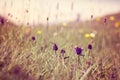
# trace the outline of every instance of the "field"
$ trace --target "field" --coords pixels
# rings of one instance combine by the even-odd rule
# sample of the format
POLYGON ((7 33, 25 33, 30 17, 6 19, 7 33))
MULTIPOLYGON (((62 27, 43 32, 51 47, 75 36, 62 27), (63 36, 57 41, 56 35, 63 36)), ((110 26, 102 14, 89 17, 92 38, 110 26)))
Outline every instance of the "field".
POLYGON ((0 80, 120 80, 120 21, 119 23, 114 25, 114 24, 119 18, 115 21, 109 21, 107 17, 107 21, 104 19, 96 21, 95 20, 83 22, 79 22, 61 23, 57 25, 53 24, 51 25, 45 24, 47 25, 31 26, 33 27, 25 26, 18 26, 12 25, 7 23, 3 25, 2 23, 0 26, 0 80))

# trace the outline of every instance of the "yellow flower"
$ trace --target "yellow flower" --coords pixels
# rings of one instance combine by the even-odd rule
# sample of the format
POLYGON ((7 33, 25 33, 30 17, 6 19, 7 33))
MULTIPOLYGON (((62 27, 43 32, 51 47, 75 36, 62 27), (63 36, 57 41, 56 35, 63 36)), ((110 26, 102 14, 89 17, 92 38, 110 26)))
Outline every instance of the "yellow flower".
POLYGON ((42 33, 42 32, 43 31, 39 30, 36 32, 38 35, 42 33))
POLYGON ((97 21, 99 22, 101 19, 100 17, 97 17, 96 20, 97 21))
POLYGON ((93 38, 95 37, 95 33, 90 33, 90 37, 93 38))
POLYGON ((116 28, 120 27, 120 23, 119 22, 115 22, 115 24, 114 24, 116 28))
POLYGON ((56 33, 55 31, 53 34, 54 37, 58 35, 57 31, 56 33))
POLYGON ((63 27, 66 27, 67 25, 64 21, 62 24, 63 27))
POLYGON ((90 36, 91 35, 87 33, 83 36, 85 36, 85 38, 89 38, 90 36))
POLYGON ((110 16, 110 20, 113 21, 115 20, 114 16, 110 16))

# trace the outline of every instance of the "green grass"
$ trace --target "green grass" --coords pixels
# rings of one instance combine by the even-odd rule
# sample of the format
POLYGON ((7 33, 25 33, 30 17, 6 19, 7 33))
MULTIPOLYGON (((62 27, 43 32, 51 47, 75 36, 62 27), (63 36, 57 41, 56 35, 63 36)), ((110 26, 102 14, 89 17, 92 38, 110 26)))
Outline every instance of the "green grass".
POLYGON ((118 47, 120 47, 118 44, 120 44, 120 28, 115 29, 111 28, 107 28, 104 24, 99 25, 95 23, 92 24, 86 23, 81 24, 67 25, 67 27, 62 27, 60 24, 57 32, 56 27, 57 26, 52 25, 48 28, 47 32, 46 27, 40 26, 36 26, 38 27, 31 28, 31 31, 29 35, 26 35, 25 32, 26 27, 3 26, 5 27, 0 26, 0 80, 119 80, 120 78, 120 69, 119 71, 120 65, 120 51, 118 47), (82 54, 86 56, 81 56, 80 58, 80 62, 78 63, 78 57, 75 53, 74 50, 75 46, 83 47, 84 49, 82 53, 82 54), (86 33, 90 33, 96 30, 97 32, 95 38, 85 38, 84 35, 86 33), (89 52, 87 48, 87 46, 91 41, 92 40, 94 41, 93 46, 92 55, 91 53, 89 57, 89 52), (58 50, 55 55, 55 53, 52 48, 53 47, 53 43, 56 43, 58 46, 58 50), (58 57, 61 55, 60 51, 62 48, 66 51, 65 55, 61 57, 58 57), (42 33, 40 34, 36 34, 37 29, 42 31, 42 33), (30 38, 35 35, 36 40, 34 41, 30 38), (82 33, 79 32, 79 28, 85 31, 82 33), (91 62, 91 65, 86 64, 88 61, 91 62), (64 57, 68 57, 66 56, 70 57, 64 60, 64 57), (112 75, 113 73, 113 77, 112 79, 112 75))

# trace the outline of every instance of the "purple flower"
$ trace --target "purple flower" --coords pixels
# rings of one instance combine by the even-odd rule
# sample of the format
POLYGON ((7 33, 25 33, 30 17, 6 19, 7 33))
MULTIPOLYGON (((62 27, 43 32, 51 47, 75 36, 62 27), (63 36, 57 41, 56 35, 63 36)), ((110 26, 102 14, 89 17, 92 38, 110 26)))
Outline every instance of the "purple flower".
POLYGON ((110 77, 111 79, 115 79, 116 78, 116 74, 112 72, 111 74, 110 72, 110 77))
POLYGON ((13 73, 15 74, 19 74, 19 73, 21 69, 18 65, 17 65, 13 67, 13 73))
POLYGON ((91 50, 92 50, 92 45, 90 44, 88 44, 88 49, 91 50))
POLYGON ((87 61, 86 64, 89 66, 91 66, 91 61, 87 61))
POLYGON ((0 17, 0 24, 3 25, 4 25, 5 21, 4 18, 0 17))
POLYGON ((77 55, 82 55, 82 53, 83 49, 79 47, 77 47, 76 46, 75 51, 77 55))
POLYGON ((106 17, 104 20, 104 23, 108 22, 107 21, 106 17))
POLYGON ((4 67, 4 62, 1 62, 0 60, 0 68, 4 67))
POLYGON ((34 42, 36 38, 34 37, 36 36, 32 36, 32 39, 34 42))
POLYGON ((60 53, 64 54, 65 52, 64 48, 63 50, 62 48, 60 53))
POLYGON ((53 46, 53 50, 56 51, 58 50, 58 47, 55 43, 53 46))

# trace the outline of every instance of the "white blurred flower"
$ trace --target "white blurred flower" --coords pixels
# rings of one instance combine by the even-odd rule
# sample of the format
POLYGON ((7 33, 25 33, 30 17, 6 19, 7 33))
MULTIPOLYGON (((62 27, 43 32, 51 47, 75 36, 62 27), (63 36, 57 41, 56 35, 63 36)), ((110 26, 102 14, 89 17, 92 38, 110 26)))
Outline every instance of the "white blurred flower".
POLYGON ((58 34, 59 33, 55 32, 54 31, 53 36, 57 36, 58 34))

